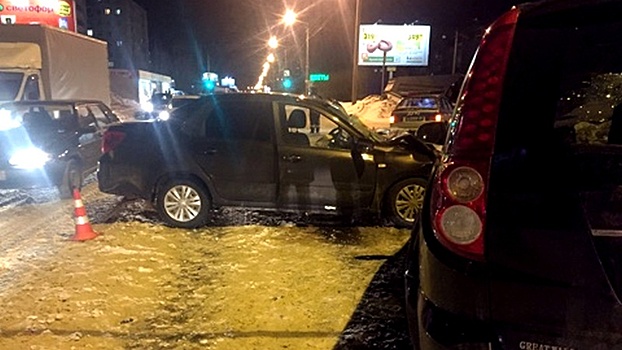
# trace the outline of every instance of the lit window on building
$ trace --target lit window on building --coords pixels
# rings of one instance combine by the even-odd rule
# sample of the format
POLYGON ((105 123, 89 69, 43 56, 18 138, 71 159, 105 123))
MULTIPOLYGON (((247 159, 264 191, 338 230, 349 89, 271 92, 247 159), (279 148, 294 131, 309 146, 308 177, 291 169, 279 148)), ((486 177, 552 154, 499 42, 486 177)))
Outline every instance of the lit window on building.
POLYGON ((87 35, 89 36, 93 36, 93 30, 91 29, 87 29, 87 35))
POLYGON ((116 42, 116 46, 120 47, 121 45, 122 47, 123 42, 124 41, 118 40, 116 42))
POLYGON ((111 12, 110 8, 105 8, 104 13, 107 15, 109 15, 111 12))
POLYGON ((120 15, 122 11, 121 8, 117 8, 115 11, 116 16, 117 15, 120 15))

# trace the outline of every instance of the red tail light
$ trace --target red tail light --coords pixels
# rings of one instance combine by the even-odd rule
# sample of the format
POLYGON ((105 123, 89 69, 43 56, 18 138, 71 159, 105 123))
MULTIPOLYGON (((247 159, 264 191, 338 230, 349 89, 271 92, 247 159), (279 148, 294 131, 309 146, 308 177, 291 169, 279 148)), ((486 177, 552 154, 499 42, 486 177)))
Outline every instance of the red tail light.
POLYGON ((114 131, 108 130, 104 132, 102 139, 102 153, 107 153, 112 151, 123 141, 125 137, 125 133, 118 131, 114 131))
POLYGON ((437 239, 450 250, 465 257, 477 260, 484 260, 484 233, 486 221, 486 207, 490 164, 495 140, 495 136, 504 78, 519 11, 514 8, 496 21, 487 29, 464 82, 454 117, 450 122, 449 137, 446 151, 447 155, 436 173, 432 188, 431 215, 432 225, 437 239))

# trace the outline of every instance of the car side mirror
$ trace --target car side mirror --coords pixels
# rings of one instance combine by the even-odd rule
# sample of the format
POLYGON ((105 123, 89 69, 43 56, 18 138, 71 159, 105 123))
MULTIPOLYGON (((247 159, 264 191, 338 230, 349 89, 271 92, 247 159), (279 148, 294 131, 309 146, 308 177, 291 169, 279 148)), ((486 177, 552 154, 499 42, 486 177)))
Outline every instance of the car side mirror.
POLYGON ((422 125, 418 128, 415 135, 421 140, 425 142, 440 145, 444 144, 448 129, 447 122, 430 122, 422 125))

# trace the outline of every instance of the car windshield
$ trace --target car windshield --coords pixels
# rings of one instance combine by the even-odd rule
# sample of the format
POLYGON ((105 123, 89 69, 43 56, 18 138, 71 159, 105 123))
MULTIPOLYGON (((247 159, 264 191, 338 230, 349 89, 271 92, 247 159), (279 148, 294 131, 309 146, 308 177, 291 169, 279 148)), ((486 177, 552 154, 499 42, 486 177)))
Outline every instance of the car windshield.
POLYGON ((2 152, 35 146, 38 147, 47 147, 51 140, 50 136, 56 133, 56 129, 49 126, 41 126, 41 127, 21 122, 21 118, 17 118, 14 123, 12 128, 4 128, 0 129, 0 146, 2 152))
POLYGON ((34 142, 45 138, 51 133, 55 133, 58 128, 58 124, 46 110, 42 107, 24 106, 9 106, 5 105, 0 108, 0 131, 4 132, 4 136, 27 133, 30 139, 34 142))
POLYGON ((427 96, 422 96, 418 97, 411 97, 403 99, 398 105, 397 108, 411 108, 432 109, 437 109, 439 108, 438 104, 437 99, 427 96))
POLYGON ((15 100, 21 86, 24 74, 16 72, 0 72, 0 101, 11 101, 15 100))

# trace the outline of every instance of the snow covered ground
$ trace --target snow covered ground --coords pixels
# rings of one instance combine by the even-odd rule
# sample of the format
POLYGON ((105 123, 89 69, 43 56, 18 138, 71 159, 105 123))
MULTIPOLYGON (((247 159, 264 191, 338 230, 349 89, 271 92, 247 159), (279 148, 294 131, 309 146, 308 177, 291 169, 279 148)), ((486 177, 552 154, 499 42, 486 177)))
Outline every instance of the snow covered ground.
MULTIPOLYGON (((402 303, 402 279, 405 257, 403 248, 410 231, 371 224, 352 227, 244 212, 223 212, 224 219, 199 230, 178 230, 163 226, 151 208, 136 201, 117 206, 123 198, 98 192, 95 176, 91 174, 81 193, 99 238, 84 244, 69 242, 74 229, 72 200, 59 200, 54 189, 0 191, 0 282, 0 302, 7 307, 0 320, 0 349, 157 348, 213 349, 294 348, 348 350, 353 349, 401 349, 409 347, 402 303)), ((391 103, 371 95, 355 104, 345 103, 344 107, 372 128, 387 128, 391 103)), ((125 116, 135 105, 123 111, 125 116)))

